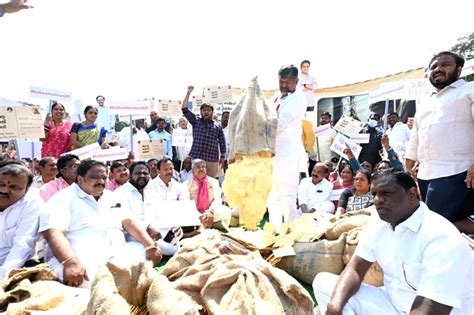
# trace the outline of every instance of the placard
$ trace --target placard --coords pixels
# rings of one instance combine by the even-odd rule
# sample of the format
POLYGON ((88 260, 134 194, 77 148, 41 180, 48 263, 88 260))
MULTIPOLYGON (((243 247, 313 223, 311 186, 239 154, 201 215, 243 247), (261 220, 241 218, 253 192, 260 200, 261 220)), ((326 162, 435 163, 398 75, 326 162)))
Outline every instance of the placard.
POLYGON ((138 141, 138 153, 141 159, 144 160, 158 157, 159 156, 165 156, 164 144, 162 140, 160 139, 155 139, 151 140, 142 140, 138 141))
POLYGON ((188 133, 182 133, 176 129, 175 129, 172 134, 172 146, 182 147, 191 145, 193 141, 193 139, 192 134, 188 133))
POLYGON ((203 96, 199 96, 193 96, 192 107, 192 112, 198 114, 200 114, 200 109, 201 105, 205 103, 205 100, 203 96))
POLYGON ((357 160, 361 152, 362 148, 361 146, 355 143, 351 142, 351 140, 350 139, 345 137, 340 134, 338 134, 334 140, 330 148, 330 149, 338 154, 347 160, 349 160, 349 159, 346 154, 342 153, 346 148, 346 143, 348 144, 351 149, 355 157, 357 160))
POLYGON ((101 148, 97 141, 95 143, 76 149, 62 154, 61 156, 65 155, 66 154, 72 154, 78 156, 80 160, 82 160, 92 158, 95 152, 101 150, 101 148))
POLYGON ((350 139, 350 140, 352 143, 365 144, 369 143, 370 139, 370 134, 362 134, 358 133, 360 134, 353 134, 349 135, 350 139))
POLYGON ((180 101, 168 100, 158 100, 157 105, 157 112, 159 116, 163 116, 180 117, 182 116, 182 109, 181 111, 182 106, 180 101))
POLYGON ((433 87, 429 81, 428 79, 412 79, 408 80, 405 80, 405 94, 404 99, 407 100, 416 100, 427 97, 431 96, 433 92, 433 87))
POLYGON ((104 162, 119 160, 123 160, 128 158, 128 153, 126 149, 127 148, 117 147, 110 147, 112 148, 99 150, 93 152, 92 159, 104 162))
POLYGON ((16 149, 16 155, 18 159, 30 158, 34 158, 41 159, 41 154, 42 142, 38 141, 31 141, 18 140, 14 141, 16 149))
POLYGON ((317 137, 321 136, 325 136, 331 134, 332 128, 331 129, 331 124, 328 123, 328 124, 321 125, 316 127, 315 132, 315 136, 317 137))
POLYGON ((30 86, 30 97, 43 98, 51 100, 62 101, 72 101, 72 92, 58 90, 34 86, 30 86))
POLYGON ((229 85, 225 85, 227 86, 219 86, 218 89, 218 94, 219 102, 223 103, 226 102, 233 102, 233 98, 231 86, 229 85))
POLYGON ((44 138, 45 136, 43 122, 41 115, 41 108, 36 106, 10 106, 4 107, 3 105, 0 109, 0 139, 21 139, 44 138))
POLYGON ((363 129, 364 125, 365 124, 351 117, 346 116, 342 116, 334 127, 333 129, 347 136, 351 134, 357 134, 363 129))
POLYGON ((221 102, 220 99, 219 87, 217 86, 208 86, 204 88, 204 93, 206 100, 210 103, 219 103, 221 102))
POLYGON ((155 201, 145 204, 145 216, 146 222, 150 222, 154 227, 161 228, 170 228, 182 226, 199 226, 201 223, 199 217, 201 215, 197 209, 194 201, 190 200, 153 200, 155 201))
POLYGON ((110 101, 107 106, 112 114, 125 115, 150 115, 150 103, 145 101, 132 101, 128 102, 124 101, 110 101))

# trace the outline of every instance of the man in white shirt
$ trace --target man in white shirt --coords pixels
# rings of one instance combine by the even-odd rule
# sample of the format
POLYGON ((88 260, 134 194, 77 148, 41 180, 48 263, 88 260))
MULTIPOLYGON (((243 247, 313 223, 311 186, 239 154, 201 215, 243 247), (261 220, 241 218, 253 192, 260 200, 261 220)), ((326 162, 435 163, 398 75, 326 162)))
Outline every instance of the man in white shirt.
MULTIPOLYGON (((331 128, 330 130, 323 135, 316 134, 316 141, 314 145, 312 150, 309 155, 310 159, 316 162, 319 161, 323 162, 324 161, 333 161, 335 158, 337 163, 338 155, 333 151, 330 148, 337 134, 338 133, 331 128)), ((332 123, 331 119, 332 115, 328 112, 323 112, 320 116, 319 126, 325 125, 329 124, 330 126, 332 123)))
POLYGON ((100 95, 96 97, 96 98, 98 114, 97 118, 96 123, 107 130, 107 140, 109 140, 114 131, 115 127, 115 115, 111 114, 110 110, 105 104, 105 97, 101 95, 100 95))
POLYGON ((174 137, 179 138, 177 137, 184 139, 184 145, 180 146, 176 146, 176 159, 178 164, 175 164, 175 167, 178 171, 181 170, 181 165, 188 155, 191 149, 193 141, 192 132, 191 128, 189 128, 188 123, 185 117, 180 117, 178 123, 178 128, 173 131, 172 137, 174 140, 174 137))
POLYGON ((303 92, 295 88, 298 81, 298 69, 292 65, 281 67, 279 74, 279 85, 280 91, 274 100, 274 104, 278 119, 275 149, 275 155, 273 159, 273 168, 271 189, 268 197, 267 204, 269 212, 269 222, 274 225, 277 231, 280 231, 280 227, 283 222, 289 222, 290 218, 294 217, 297 209, 296 201, 302 160, 301 157, 306 153, 302 141, 302 123, 306 110, 306 99, 303 92))
POLYGON ((45 157, 41 159, 39 163, 40 175, 35 176, 31 185, 31 187, 39 189, 49 182, 55 179, 56 176, 58 172, 57 166, 57 162, 56 158, 52 157, 45 157))
POLYGON ((134 152, 135 160, 142 160, 139 154, 138 145, 139 141, 146 141, 151 139, 145 129, 144 119, 135 120, 135 126, 125 127, 120 131, 119 136, 119 146, 126 148, 128 152, 134 152), (132 151, 132 147, 130 129, 133 133, 133 151, 132 151))
POLYGON ((113 193, 104 189, 107 178, 105 165, 99 161, 91 160, 84 160, 79 166, 77 172, 77 182, 69 187, 58 192, 47 202, 47 211, 41 214, 39 230, 48 242, 54 256, 49 262, 59 279, 67 285, 87 287, 91 285, 88 279, 93 280, 98 267, 113 257, 124 255, 125 247, 124 230, 138 240, 145 248, 142 259, 150 260, 156 265, 161 261, 161 253, 153 240, 141 226, 124 211, 114 198, 113 193))
POLYGON ((23 267, 26 261, 35 254, 35 243, 38 238, 39 215, 44 210, 42 200, 36 195, 27 194, 29 188, 32 182, 33 176, 29 170, 24 166, 17 164, 10 164, 0 168, 0 272, 0 280, 4 278, 11 269, 23 267))
MULTIPOLYGON (((133 214, 133 216, 146 231, 159 247, 163 255, 172 255, 176 252, 178 248, 176 244, 171 244, 163 240, 167 235, 170 229, 159 229, 155 228, 145 215, 145 208, 158 201, 160 197, 154 189, 146 188, 151 179, 149 165, 143 161, 133 163, 130 167, 130 178, 129 182, 118 188, 114 191, 115 198, 126 212, 133 214), (161 232, 165 233, 162 236, 161 232)), ((136 252, 139 253, 144 251, 144 247, 130 235, 126 235, 127 245, 136 252)))
POLYGON ((181 182, 183 183, 191 179, 192 179, 192 161, 191 157, 187 157, 183 162, 182 165, 182 169, 179 175, 181 182))
POLYGON ((400 121, 398 113, 393 112, 388 114, 388 123, 389 127, 386 132, 389 138, 390 144, 397 154, 402 163, 404 162, 404 156, 406 149, 406 145, 410 138, 410 130, 408 126, 400 121))
POLYGON ((459 79, 464 62, 463 58, 453 52, 441 52, 434 56, 429 64, 430 72, 429 79, 435 89, 430 97, 419 101, 410 138, 405 155, 406 161, 405 165, 407 170, 414 173, 413 169, 415 162, 419 162, 418 172, 417 176, 422 199, 430 209, 440 214, 452 222, 458 221, 462 206, 474 184, 474 82, 469 82, 459 79))
POLYGON ((419 201, 416 183, 408 173, 394 170, 384 170, 374 176, 371 188, 376 209, 360 236, 358 245, 350 261, 340 276, 329 273, 319 273, 313 283, 315 296, 323 314, 330 314, 471 314, 474 308, 474 272, 472 255, 470 247, 457 230, 450 222, 432 211, 424 204, 419 201), (380 288, 361 283, 370 267, 376 260, 384 272, 384 286, 380 288))
POLYGON ((298 199, 300 207, 299 216, 302 213, 334 213, 334 205, 330 200, 331 194, 333 190, 333 184, 326 179, 329 175, 329 171, 327 165, 323 163, 317 163, 313 168, 311 175, 311 178, 304 178, 300 183, 298 190, 298 199))
POLYGON ((307 111, 313 111, 315 106, 314 99, 314 90, 318 87, 315 78, 310 75, 309 76, 310 60, 305 60, 301 62, 300 68, 301 72, 298 77, 298 84, 299 88, 303 91, 306 97, 307 103, 307 111))

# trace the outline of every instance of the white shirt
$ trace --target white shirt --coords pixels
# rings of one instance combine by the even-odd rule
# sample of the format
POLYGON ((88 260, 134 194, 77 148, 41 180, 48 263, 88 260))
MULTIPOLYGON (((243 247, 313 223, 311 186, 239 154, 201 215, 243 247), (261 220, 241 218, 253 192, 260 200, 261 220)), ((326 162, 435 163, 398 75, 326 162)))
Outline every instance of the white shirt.
POLYGON ((470 248, 457 229, 448 221, 441 216, 429 210, 425 203, 420 203, 420 207, 405 221, 396 226, 394 231, 390 224, 381 220, 375 210, 361 235, 355 254, 370 262, 378 261, 384 273, 384 285, 387 293, 395 307, 401 312, 409 313, 411 307, 416 296, 422 296, 442 304, 448 305, 453 307, 451 314, 471 314, 474 309, 474 268, 470 248))
MULTIPOLYGON (((86 267, 92 268, 96 267, 114 255, 121 246, 125 244, 125 239, 122 227, 122 221, 130 216, 125 213, 120 207, 115 207, 118 202, 114 198, 113 192, 104 189, 102 196, 96 201, 94 197, 86 193, 75 183, 69 187, 62 190, 53 195, 46 204, 47 210, 40 216, 40 232, 53 228, 65 231, 67 238, 72 249, 86 267)), ((50 262, 56 273, 60 264, 55 257, 50 262)))
MULTIPOLYGON (((141 160, 140 155, 139 157, 138 143, 139 141, 143 141, 150 140, 150 138, 147 132, 143 129, 136 128, 137 132, 137 133, 133 135, 133 152, 135 156, 135 160, 141 160)), ((119 145, 122 147, 126 148, 128 152, 132 152, 130 137, 130 127, 125 127, 120 131, 119 138, 119 145)))
POLYGON ((311 176, 301 180, 298 190, 298 200, 300 205, 305 203, 308 209, 313 209, 319 210, 323 202, 330 201, 331 194, 333 190, 333 184, 325 179, 316 185, 313 184, 311 176))
POLYGON ((192 134, 192 130, 189 126, 187 129, 178 128, 178 129, 173 130, 172 137, 184 137, 185 141, 185 145, 183 146, 176 146, 177 160, 182 161, 188 156, 192 146, 193 140, 192 134))
POLYGON ((396 144, 401 143, 405 143, 409 141, 410 137, 410 132, 411 132, 407 125, 401 122, 397 122, 393 127, 389 128, 386 132, 388 136, 390 141, 390 145, 393 146, 396 144))
POLYGON ((466 171, 474 162, 474 82, 466 82, 462 79, 455 82, 428 98, 421 100, 418 104, 410 139, 406 149, 405 158, 419 162, 418 178, 428 180, 455 175, 466 171))
POLYGON ((308 107, 312 107, 315 105, 314 102, 314 92, 313 90, 317 88, 317 84, 315 78, 308 74, 306 74, 300 73, 298 77, 298 85, 301 90, 305 93, 306 98, 308 107), (304 84, 305 84, 311 88, 313 89, 311 90, 304 90, 304 84))
POLYGON ((0 279, 3 279, 7 272, 13 268, 21 268, 29 257, 34 256, 35 250, 35 243, 38 238, 38 230, 40 213, 44 211, 44 203, 38 196, 27 193, 26 195, 0 213, 0 279))
POLYGON ((187 172, 184 168, 179 174, 182 183, 183 183, 193 178, 192 170, 188 171, 187 172))
POLYGON ((115 124, 115 115, 111 114, 109 109, 106 105, 102 106, 98 105, 96 107, 98 110, 98 114, 96 122, 99 126, 103 127, 108 131, 114 130, 115 124))
POLYGON ((225 140, 226 148, 225 159, 227 162, 229 158, 230 146, 229 130, 228 125, 227 127, 222 129, 223 131, 224 136, 225 140))
POLYGON ((38 175, 33 178, 33 181, 30 187, 36 188, 38 189, 42 188, 45 184, 42 178, 42 175, 38 175))
POLYGON ((178 182, 173 179, 166 185, 159 176, 158 176, 149 182, 146 188, 155 191, 158 195, 161 200, 190 200, 189 196, 189 192, 187 188, 184 184, 178 182))
POLYGON ((133 186, 129 181, 123 185, 119 187, 113 192, 114 198, 117 202, 121 204, 123 211, 129 214, 137 220, 146 229, 144 214, 144 202, 142 194, 138 190, 137 188, 133 186))

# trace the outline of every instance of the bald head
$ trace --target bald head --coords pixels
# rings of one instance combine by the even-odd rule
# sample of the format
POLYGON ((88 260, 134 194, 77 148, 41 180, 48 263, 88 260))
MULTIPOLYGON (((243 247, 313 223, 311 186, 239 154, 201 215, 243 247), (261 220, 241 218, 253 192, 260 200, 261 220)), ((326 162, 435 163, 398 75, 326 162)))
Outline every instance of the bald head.
POLYGON ((316 185, 320 183, 323 179, 328 177, 329 173, 329 170, 326 164, 324 163, 318 163, 313 167, 312 174, 312 181, 314 185, 316 185))

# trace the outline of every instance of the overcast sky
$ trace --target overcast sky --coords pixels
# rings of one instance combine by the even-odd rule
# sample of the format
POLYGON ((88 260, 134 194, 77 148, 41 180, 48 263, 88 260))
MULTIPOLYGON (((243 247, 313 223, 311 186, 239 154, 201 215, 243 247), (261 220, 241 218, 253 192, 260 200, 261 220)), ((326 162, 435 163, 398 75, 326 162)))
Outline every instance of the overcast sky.
MULTIPOLYGON (((12 99, 33 101, 28 97, 29 85, 72 91, 74 99, 82 99, 84 104, 93 104, 96 94, 104 94, 108 99, 123 100, 134 100, 153 96, 168 99, 182 99, 188 84, 194 84, 199 91, 204 85, 230 85, 243 88, 256 74, 263 89, 277 88, 277 72, 281 65, 290 63, 299 64, 305 58, 312 62, 310 72, 322 87, 352 83, 424 66, 435 52, 448 49, 456 43, 458 38, 474 31, 472 16, 474 1, 415 1, 411 0, 383 1, 357 0, 331 1, 185 0, 162 1, 152 0, 30 0, 36 8, 0 18, 0 96, 12 99)), ((36 100, 39 105, 45 100, 36 100)))

